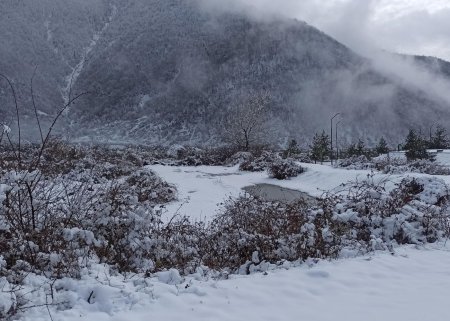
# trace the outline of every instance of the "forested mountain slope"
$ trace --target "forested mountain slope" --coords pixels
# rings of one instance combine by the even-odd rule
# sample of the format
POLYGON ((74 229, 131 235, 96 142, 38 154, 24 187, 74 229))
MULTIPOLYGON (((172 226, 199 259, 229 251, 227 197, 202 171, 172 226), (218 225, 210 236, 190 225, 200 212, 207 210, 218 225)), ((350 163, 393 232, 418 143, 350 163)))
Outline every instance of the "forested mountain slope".
MULTIPOLYGON (((315 28, 299 21, 277 18, 263 20, 250 18, 242 14, 205 11, 193 0, 141 0, 113 2, 105 0, 85 1, 41 1, 46 7, 53 8, 35 16, 30 13, 39 11, 31 0, 23 1, 25 10, 14 1, 8 0, 8 19, 15 19, 23 30, 12 27, 0 35, 8 45, 0 50, 0 70, 23 83, 24 94, 34 66, 39 65, 36 81, 44 112, 61 102, 70 74, 74 79, 72 93, 91 91, 91 95, 78 102, 68 113, 70 138, 100 141, 159 144, 174 143, 209 144, 219 141, 224 118, 230 108, 245 100, 249 93, 268 93, 270 98, 270 118, 278 143, 287 138, 311 137, 314 132, 329 128, 329 117, 338 112, 344 113, 341 133, 349 141, 359 137, 376 139, 383 134, 393 141, 401 139, 412 124, 425 126, 437 120, 444 122, 450 120, 450 110, 447 103, 429 93, 400 81, 375 69, 370 62, 315 28), (27 12, 34 17, 30 23, 24 23, 27 12), (23 38, 13 35, 22 32, 31 36, 23 38), (73 69, 80 65, 80 61, 84 61, 74 77, 73 69)), ((418 59, 440 75, 449 71, 445 62, 432 63, 418 59)))

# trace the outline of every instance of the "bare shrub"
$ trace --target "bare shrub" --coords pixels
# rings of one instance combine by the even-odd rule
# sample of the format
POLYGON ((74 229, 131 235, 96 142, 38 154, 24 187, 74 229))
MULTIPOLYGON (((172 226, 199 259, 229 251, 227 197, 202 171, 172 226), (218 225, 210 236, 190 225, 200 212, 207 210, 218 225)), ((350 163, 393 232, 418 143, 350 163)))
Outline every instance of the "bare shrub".
POLYGON ((8 268, 13 268, 19 262, 24 262, 30 271, 56 277, 67 276, 76 277, 80 268, 91 259, 96 257, 103 262, 116 266, 121 271, 136 271, 152 267, 147 251, 140 251, 132 245, 147 239, 151 240, 153 235, 157 235, 160 228, 160 212, 154 212, 152 205, 167 203, 175 198, 175 188, 164 182, 152 172, 142 171, 134 173, 124 180, 95 182, 83 176, 72 173, 49 178, 38 171, 24 173, 9 172, 1 178, 5 187, 0 212, 0 220, 2 227, 0 231, 0 242, 8 268), (24 244, 20 248, 15 244, 24 244))
POLYGON ((324 215, 311 213, 305 201, 289 204, 284 204, 273 202, 266 202, 252 196, 243 196, 236 200, 230 200, 226 203, 224 212, 215 219, 210 226, 208 247, 205 252, 204 263, 213 268, 237 268, 248 262, 251 262, 254 252, 258 252, 258 260, 276 263, 281 260, 292 260, 305 259, 309 257, 335 257, 339 251, 338 240, 327 238, 323 239, 324 232, 328 227, 327 223, 331 218, 324 215))
POLYGON ((175 188, 171 185, 167 183, 160 178, 154 173, 150 171, 146 170, 141 170, 133 173, 126 178, 126 182, 130 188, 133 193, 138 196, 138 202, 149 202, 152 204, 164 204, 175 200, 176 193, 175 192, 175 188))

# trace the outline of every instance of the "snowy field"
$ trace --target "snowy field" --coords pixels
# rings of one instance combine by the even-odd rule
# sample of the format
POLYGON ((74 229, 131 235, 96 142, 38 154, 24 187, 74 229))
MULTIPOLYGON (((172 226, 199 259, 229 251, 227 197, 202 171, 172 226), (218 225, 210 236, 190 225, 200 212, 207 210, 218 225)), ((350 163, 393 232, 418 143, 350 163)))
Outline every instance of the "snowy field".
MULTIPOLYGON (((173 215, 186 215, 195 220, 208 220, 219 211, 224 200, 229 197, 236 197, 243 193, 242 188, 252 185, 261 184, 269 184, 300 191, 319 198, 325 192, 337 188, 342 184, 350 181, 365 180, 371 172, 367 170, 351 170, 335 168, 325 165, 301 163, 301 166, 307 169, 305 173, 289 180, 278 180, 269 178, 266 172, 245 172, 239 171, 238 166, 232 167, 210 166, 188 167, 178 167, 157 165, 148 167, 169 183, 174 184, 178 191, 178 201, 165 206, 166 216, 169 220, 173 215)), ((401 180, 406 175, 387 175, 375 172, 374 181, 386 181, 386 188, 393 187, 395 183, 401 180)), ((443 179, 450 185, 450 176, 438 176, 443 179)), ((408 176, 423 177, 429 175, 413 173, 408 176)), ((450 164, 450 154, 446 164, 450 164)))
MULTIPOLYGON (((53 321, 74 321, 78 320, 101 321, 145 321, 149 320, 168 321, 184 320, 189 321, 234 321, 238 320, 273 321, 301 320, 314 321, 344 320, 349 321, 397 321, 401 320, 410 321, 448 321, 450 317, 448 302, 450 295, 450 246, 434 245, 418 249, 411 246, 398 248, 394 255, 384 252, 362 257, 329 262, 325 261, 294 267, 279 268, 247 276, 232 276, 227 280, 216 281, 202 278, 200 274, 182 279, 175 273, 162 273, 157 277, 143 281, 107 276, 100 267, 96 275, 86 276, 82 281, 67 281, 72 289, 65 295, 76 304, 72 310, 55 312, 51 308, 53 321), (93 289, 97 295, 89 305, 86 300, 93 289)), ((47 309, 41 308, 29 312, 24 320, 33 321, 50 320, 47 309)))
MULTIPOLYGON (((396 248, 393 253, 377 252, 367 256, 329 261, 311 262, 297 266, 290 263, 283 266, 266 266, 265 271, 246 276, 230 275, 228 279, 214 280, 205 271, 199 270, 197 274, 182 279, 175 270, 159 273, 145 280, 132 275, 127 276, 111 275, 105 267, 100 265, 85 273, 81 280, 58 280, 54 286, 65 288, 65 292, 58 291, 59 299, 67 301, 71 308, 64 311, 43 307, 27 311, 23 320, 95 321, 198 320, 224 321, 245 320, 304 320, 308 321, 347 320, 421 321, 425 320, 444 321, 450 320, 450 311, 447 305, 450 295, 450 242, 420 247, 409 246, 396 248)), ((267 173, 242 173, 235 167, 191 167, 147 166, 169 183, 176 185, 179 200, 166 206, 166 218, 176 215, 187 215, 196 220, 209 220, 218 212, 224 199, 242 194, 242 188, 253 184, 270 184, 301 191, 313 196, 321 196, 324 191, 336 188, 341 184, 349 181, 366 179, 370 171, 337 169, 325 165, 301 164, 308 169, 304 174, 288 181, 279 181, 268 178, 267 173)), ((386 180, 388 188, 405 175, 375 174, 374 180, 386 180)), ((441 176, 446 182, 450 184, 450 177, 441 176)), ((421 174, 409 174, 416 176, 428 176, 421 174)), ((29 281, 39 283, 39 279, 29 281)))

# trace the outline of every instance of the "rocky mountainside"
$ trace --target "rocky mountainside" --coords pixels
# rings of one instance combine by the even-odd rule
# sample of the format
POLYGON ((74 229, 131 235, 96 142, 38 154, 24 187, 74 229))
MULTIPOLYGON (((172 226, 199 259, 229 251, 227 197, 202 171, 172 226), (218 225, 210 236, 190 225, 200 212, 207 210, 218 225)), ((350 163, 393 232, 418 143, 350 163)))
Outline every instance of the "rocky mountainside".
MULTIPOLYGON (((64 134, 78 140, 132 143, 164 144, 171 143, 212 144, 220 140, 223 121, 229 109, 244 100, 248 93, 268 93, 270 98, 270 118, 278 142, 296 137, 301 143, 321 129, 329 130, 329 117, 338 112, 342 113, 341 135, 348 141, 384 135, 392 142, 399 142, 411 126, 428 126, 438 120, 444 123, 450 119, 450 105, 422 89, 408 85, 389 75, 376 70, 370 62, 315 28, 299 21, 278 18, 258 20, 239 14, 206 11, 194 0, 132 0, 115 2, 106 0, 41 1, 52 10, 43 10, 31 0, 17 1, 7 0, 0 3, 0 15, 11 20, 0 19, 9 31, 0 33, 4 46, 0 46, 0 71, 23 85, 23 97, 27 97, 26 89, 35 64, 40 65, 35 81, 42 111, 51 115, 56 107, 67 98, 69 79, 73 84, 72 93, 91 91, 90 95, 76 104, 67 115, 64 134)), ((435 73, 449 76, 449 64, 443 61, 417 57, 418 62, 435 73)), ((2 81, 1 86, 3 101, 7 90, 2 81)))

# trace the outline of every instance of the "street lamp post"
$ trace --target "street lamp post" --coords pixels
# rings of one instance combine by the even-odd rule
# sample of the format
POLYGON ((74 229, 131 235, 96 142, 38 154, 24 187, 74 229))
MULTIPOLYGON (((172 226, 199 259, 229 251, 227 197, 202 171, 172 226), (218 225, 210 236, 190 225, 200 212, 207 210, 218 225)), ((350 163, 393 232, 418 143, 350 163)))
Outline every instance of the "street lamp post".
POLYGON ((342 120, 341 120, 337 122, 335 126, 335 137, 336 153, 336 157, 338 161, 339 159, 339 153, 338 136, 338 126, 341 122, 342 124, 342 120))
POLYGON ((342 113, 336 113, 331 119, 331 147, 330 156, 331 164, 333 164, 333 121, 336 117, 340 115, 342 113))
POLYGON ((435 125, 436 127, 436 123, 434 123, 430 126, 429 131, 430 142, 429 140, 430 143, 430 147, 431 147, 432 141, 432 130, 435 125))

